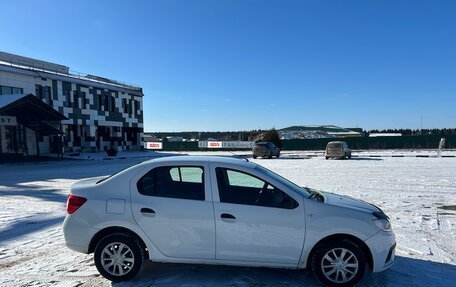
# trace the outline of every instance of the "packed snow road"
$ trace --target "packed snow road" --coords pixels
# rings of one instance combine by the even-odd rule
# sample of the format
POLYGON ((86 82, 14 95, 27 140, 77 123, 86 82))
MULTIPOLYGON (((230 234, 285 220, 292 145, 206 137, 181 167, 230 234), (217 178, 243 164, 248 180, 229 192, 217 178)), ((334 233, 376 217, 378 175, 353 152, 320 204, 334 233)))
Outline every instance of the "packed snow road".
MULTIPOLYGON (((450 286, 456 282, 456 158, 355 158, 346 161, 326 160, 320 157, 308 159, 296 159, 284 158, 269 160, 259 159, 255 161, 299 184, 327 191, 353 196, 378 205, 391 217, 398 244, 396 264, 386 272, 366 275, 360 286, 450 286)), ((61 228, 65 212, 65 203, 71 184, 80 179, 113 173, 123 168, 145 160, 145 158, 128 158, 123 160, 101 161, 59 161, 19 164, 0 164, 0 286, 107 286, 112 284, 99 276, 91 256, 77 253, 65 248, 61 228)), ((314 286, 320 285, 308 272, 294 270, 149 263, 132 282, 114 284, 118 286, 314 286)))

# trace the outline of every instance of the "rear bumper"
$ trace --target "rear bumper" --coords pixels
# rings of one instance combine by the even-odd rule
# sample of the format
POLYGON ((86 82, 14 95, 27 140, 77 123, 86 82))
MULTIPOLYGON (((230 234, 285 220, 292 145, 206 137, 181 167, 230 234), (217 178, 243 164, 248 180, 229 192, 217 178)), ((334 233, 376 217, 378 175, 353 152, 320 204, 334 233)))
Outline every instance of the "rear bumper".
POLYGON ((346 154, 344 153, 325 153, 326 158, 327 157, 334 158, 342 158, 346 156, 346 154))
POLYGON ((91 240, 98 230, 90 226, 85 222, 71 215, 67 215, 64 221, 63 226, 63 232, 66 246, 71 249, 78 252, 85 253, 89 253, 89 245, 91 240))
POLYGON ((253 154, 254 155, 258 157, 264 157, 269 156, 270 152, 272 155, 272 152, 270 151, 254 151, 253 154))
POLYGON ((372 254, 373 264, 373 272, 379 272, 383 271, 387 269, 393 265, 395 261, 395 255, 396 241, 395 236, 393 232, 387 232, 381 231, 369 239, 365 241, 370 250, 372 254))

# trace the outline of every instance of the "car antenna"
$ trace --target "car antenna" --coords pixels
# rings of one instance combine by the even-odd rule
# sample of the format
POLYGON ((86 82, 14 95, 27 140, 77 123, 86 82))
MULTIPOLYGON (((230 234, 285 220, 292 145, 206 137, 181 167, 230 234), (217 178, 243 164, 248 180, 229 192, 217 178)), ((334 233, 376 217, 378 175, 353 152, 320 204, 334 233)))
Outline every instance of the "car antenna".
POLYGON ((237 158, 245 160, 247 162, 249 162, 248 158, 245 157, 237 154, 231 151, 228 151, 233 154, 235 158, 237 158))

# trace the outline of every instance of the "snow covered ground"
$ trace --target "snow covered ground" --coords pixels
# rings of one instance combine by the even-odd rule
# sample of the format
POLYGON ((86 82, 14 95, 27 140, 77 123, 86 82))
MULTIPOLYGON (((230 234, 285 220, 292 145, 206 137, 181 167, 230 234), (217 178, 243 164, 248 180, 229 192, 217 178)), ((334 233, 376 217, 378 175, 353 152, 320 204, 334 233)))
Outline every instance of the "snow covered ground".
MULTIPOLYGON (((354 196, 378 205, 391 217, 398 243, 396 264, 386 272, 366 275, 360 286, 453 286, 456 281, 456 191, 456 158, 423 158, 409 157, 399 158, 389 157, 381 158, 359 157, 344 161, 336 160, 326 160, 320 156, 307 159, 300 158, 301 151, 279 159, 267 160, 259 159, 255 161, 302 185, 332 192, 354 196)), ((79 254, 64 247, 61 225, 65 214, 65 203, 70 185, 79 179, 101 175, 106 175, 148 158, 142 157, 127 157, 123 160, 93 161, 71 160, 0 165, 0 286, 111 286, 110 282, 99 276, 90 255, 79 254)), ((121 286, 320 286, 309 272, 293 270, 194 265, 148 263, 141 274, 132 281, 112 285, 121 286)), ((214 154, 208 152, 191 154, 214 154)), ((455 156, 455 151, 446 153, 455 156)))

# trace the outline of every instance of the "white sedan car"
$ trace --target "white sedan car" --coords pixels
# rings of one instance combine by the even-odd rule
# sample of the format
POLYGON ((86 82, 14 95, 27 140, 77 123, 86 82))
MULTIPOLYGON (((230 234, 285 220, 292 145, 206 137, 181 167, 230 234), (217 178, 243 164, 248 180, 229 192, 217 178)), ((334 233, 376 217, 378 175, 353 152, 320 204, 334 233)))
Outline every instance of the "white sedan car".
POLYGON ((237 158, 198 156, 176 156, 150 160, 131 167, 109 177, 84 180, 73 185, 67 202, 67 214, 63 228, 66 245, 77 252, 94 253, 95 266, 103 276, 112 281, 121 281, 133 278, 141 269, 145 260, 160 262, 192 263, 289 268, 311 268, 322 284, 330 286, 352 286, 361 280, 367 268, 375 272, 383 271, 393 264, 395 256, 395 237, 388 218, 378 207, 352 198, 300 187, 262 166, 237 158))

